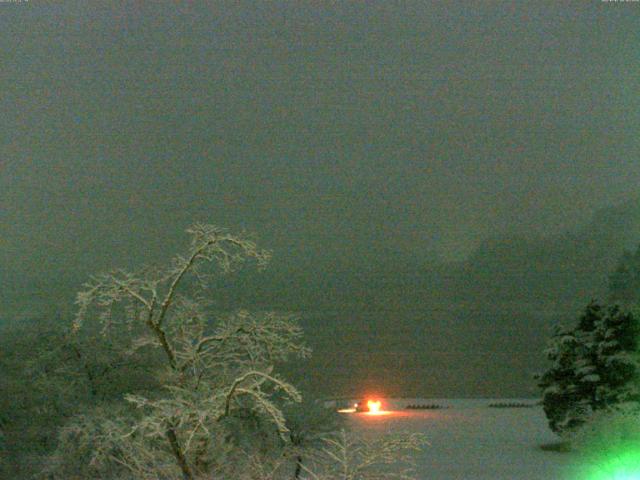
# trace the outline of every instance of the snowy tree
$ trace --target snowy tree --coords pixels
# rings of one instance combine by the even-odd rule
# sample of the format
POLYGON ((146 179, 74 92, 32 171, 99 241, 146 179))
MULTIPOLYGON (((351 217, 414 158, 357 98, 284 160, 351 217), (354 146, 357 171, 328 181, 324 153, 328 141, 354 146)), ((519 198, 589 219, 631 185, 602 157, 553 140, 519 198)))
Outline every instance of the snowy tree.
POLYGON ((298 391, 274 372, 274 365, 292 356, 305 357, 309 352, 302 342, 302 332, 294 317, 272 313, 255 315, 242 311, 211 322, 206 311, 205 290, 210 273, 206 266, 217 266, 223 272, 227 272, 240 262, 254 258, 262 266, 269 258, 269 253, 258 249, 254 242, 210 225, 196 224, 190 229, 191 243, 186 256, 176 256, 168 269, 144 269, 138 272, 117 271, 93 277, 77 296, 78 311, 72 329, 79 333, 86 322, 95 319, 99 322, 105 335, 115 332, 128 332, 121 348, 133 354, 142 348, 161 352, 154 374, 162 388, 148 394, 127 394, 122 402, 79 416, 62 431, 60 446, 51 472, 54 477, 69 478, 69 474, 105 478, 140 478, 193 479, 212 475, 238 463, 238 432, 251 430, 257 423, 273 437, 285 442, 288 429, 279 404, 283 402, 301 400, 298 391), (73 450, 85 456, 84 471, 74 471, 78 464, 68 465, 68 453, 73 450))
POLYGON ((32 478, 47 460, 56 445, 59 430, 74 414, 85 411, 88 407, 122 398, 123 393, 141 393, 158 388, 159 384, 154 375, 156 361, 161 357, 150 350, 129 354, 118 347, 131 337, 127 331, 118 332, 112 331, 108 338, 101 335, 99 325, 86 324, 77 334, 70 334, 70 321, 59 314, 9 322, 0 327, 0 423, 7 451, 5 456, 0 455, 0 478, 32 478))
POLYGON ((554 432, 560 432, 574 428, 584 422, 585 415, 589 414, 588 403, 579 394, 579 379, 575 368, 582 346, 575 332, 557 327, 546 353, 548 359, 552 362, 552 366, 541 376, 539 385, 542 389, 543 397, 543 407, 551 428, 554 432))
POLYGON ((317 461, 322 450, 329 438, 342 429, 345 417, 331 408, 327 408, 318 401, 307 400, 300 403, 293 403, 284 408, 286 423, 289 430, 289 439, 292 447, 291 451, 294 456, 295 468, 293 475, 294 480, 302 478, 306 465, 310 465, 317 461))
POLYGON ((640 324, 637 313, 625 312, 618 305, 609 309, 599 322, 596 334, 597 347, 598 369, 600 377, 596 391, 596 401, 599 408, 608 408, 628 404, 637 405, 640 401, 640 389, 638 383, 638 375, 640 371, 640 324))
POLYGON ((405 473, 414 446, 412 435, 384 437, 369 443, 350 434, 342 457, 329 445, 340 426, 337 414, 312 402, 302 405, 300 392, 277 373, 278 366, 290 358, 303 358, 309 354, 295 317, 287 314, 243 311, 214 315, 207 300, 211 274, 229 272, 242 262, 254 260, 261 267, 269 258, 269 253, 259 249, 251 240, 209 225, 197 224, 190 228, 191 242, 185 255, 175 257, 167 268, 145 268, 135 272, 119 270, 94 276, 77 295, 77 313, 73 321, 31 324, 2 331, 0 338, 0 391, 0 478, 78 479, 82 478, 167 480, 190 479, 278 480, 298 478, 349 479, 377 478, 375 465, 396 466, 405 473), (344 476, 343 472, 357 472, 356 476, 344 476))
POLYGON ((544 411, 554 432, 570 434, 590 420, 594 412, 619 408, 626 404, 638 404, 640 397, 637 381, 639 361, 638 354, 638 317, 615 306, 607 307, 592 302, 587 307, 574 328, 557 328, 546 352, 552 365, 539 379, 539 385, 542 389, 544 411))
POLYGON ((324 446, 321 450, 321 457, 317 472, 304 468, 313 480, 410 480, 416 478, 415 452, 419 451, 427 442, 426 437, 420 433, 388 435, 369 439, 352 435, 344 429, 334 435, 325 439, 324 446))

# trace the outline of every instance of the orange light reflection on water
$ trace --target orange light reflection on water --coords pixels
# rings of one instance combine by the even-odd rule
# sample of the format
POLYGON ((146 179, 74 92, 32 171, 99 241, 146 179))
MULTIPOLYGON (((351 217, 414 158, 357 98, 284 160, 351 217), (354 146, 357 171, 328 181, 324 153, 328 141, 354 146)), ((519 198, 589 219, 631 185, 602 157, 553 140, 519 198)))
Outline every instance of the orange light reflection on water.
POLYGON ((350 414, 353 413, 360 414, 364 416, 385 416, 392 415, 405 416, 404 412, 392 410, 383 410, 383 406, 382 401, 378 400, 368 400, 366 403, 366 410, 360 410, 358 407, 358 403, 354 403, 353 407, 347 408, 342 408, 337 410, 338 413, 350 414))
POLYGON ((364 415, 371 416, 379 416, 390 415, 395 413, 397 413, 393 411, 379 410, 377 411, 375 411, 363 412, 364 415))

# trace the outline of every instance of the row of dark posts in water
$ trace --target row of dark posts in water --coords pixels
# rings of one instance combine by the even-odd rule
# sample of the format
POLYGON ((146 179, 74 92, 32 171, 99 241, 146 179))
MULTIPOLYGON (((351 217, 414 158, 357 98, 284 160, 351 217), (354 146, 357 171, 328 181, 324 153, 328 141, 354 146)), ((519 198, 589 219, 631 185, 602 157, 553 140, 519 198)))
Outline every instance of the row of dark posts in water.
POLYGON ((424 409, 444 409, 449 408, 448 406, 444 406, 436 404, 410 404, 412 405, 408 405, 404 408, 409 409, 421 410, 424 409))
MULTIPOLYGON (((534 406, 533 404, 514 402, 509 402, 505 403, 492 403, 487 406, 490 408, 530 408, 534 406)), ((405 407, 405 409, 418 410, 446 409, 451 407, 437 404, 410 404, 405 407)))

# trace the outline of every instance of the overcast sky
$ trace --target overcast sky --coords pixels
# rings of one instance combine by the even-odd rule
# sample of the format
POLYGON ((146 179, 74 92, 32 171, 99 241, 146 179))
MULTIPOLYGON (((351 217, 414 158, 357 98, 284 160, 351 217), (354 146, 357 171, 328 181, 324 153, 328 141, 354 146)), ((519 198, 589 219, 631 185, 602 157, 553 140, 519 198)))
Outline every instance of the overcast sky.
POLYGON ((549 232, 569 228, 587 219, 594 209, 637 195, 640 178, 640 9, 637 3, 579 2, 215 2, 119 2, 34 2, 0 3, 0 259, 4 269, 40 276, 100 268, 174 251, 179 232, 195 219, 251 231, 284 262, 312 262, 321 257, 377 262, 380 254, 399 252, 422 261, 429 258, 463 258, 483 237, 508 232, 549 232))

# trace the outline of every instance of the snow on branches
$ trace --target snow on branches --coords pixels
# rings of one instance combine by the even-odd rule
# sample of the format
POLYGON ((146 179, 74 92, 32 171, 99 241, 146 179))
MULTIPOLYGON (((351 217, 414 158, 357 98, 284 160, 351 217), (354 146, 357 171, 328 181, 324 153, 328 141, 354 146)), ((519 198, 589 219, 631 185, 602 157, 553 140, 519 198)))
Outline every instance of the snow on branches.
POLYGON ((634 404, 636 409, 640 409, 640 390, 639 386, 640 362, 639 346, 640 325, 637 313, 624 311, 618 306, 605 307, 592 302, 588 305, 574 328, 557 328, 546 351, 547 357, 553 364, 541 377, 539 385, 542 389, 544 409, 552 429, 559 433, 573 433, 577 428, 587 423, 596 411, 614 410, 624 405, 634 404))
MULTIPOLYGON (((226 273, 243 261, 254 259, 260 268, 270 259, 270 253, 258 248, 254 242, 211 225, 195 224, 187 231, 192 238, 187 254, 175 256, 167 269, 146 269, 136 273, 120 270, 94 276, 76 296, 77 312, 72 329, 77 332, 85 322, 94 319, 101 323, 105 335, 113 329, 125 328, 131 331, 130 345, 124 346, 131 353, 141 348, 155 348, 163 352, 164 366, 159 365, 157 374, 161 381, 161 389, 149 396, 127 395, 125 401, 134 408, 118 422, 103 422, 100 428, 109 433, 95 438, 108 438, 110 445, 120 439, 120 448, 110 448, 110 460, 132 471, 146 475, 132 458, 172 458, 182 478, 191 479, 205 473, 214 464, 212 451, 223 435, 224 419, 249 412, 272 424, 275 432, 282 436, 287 432, 286 420, 275 400, 297 402, 301 399, 297 389, 273 372, 274 364, 292 356, 304 358, 310 354, 302 339, 302 331, 293 316, 270 313, 255 315, 242 311, 211 321, 203 294, 213 266, 226 273)), ((167 468, 157 465, 148 467, 162 472, 167 468)))

